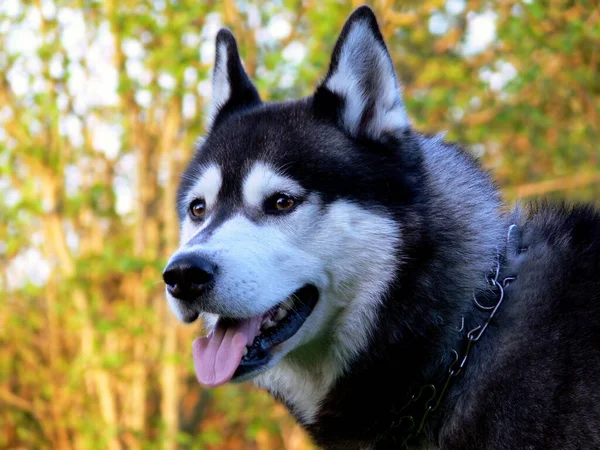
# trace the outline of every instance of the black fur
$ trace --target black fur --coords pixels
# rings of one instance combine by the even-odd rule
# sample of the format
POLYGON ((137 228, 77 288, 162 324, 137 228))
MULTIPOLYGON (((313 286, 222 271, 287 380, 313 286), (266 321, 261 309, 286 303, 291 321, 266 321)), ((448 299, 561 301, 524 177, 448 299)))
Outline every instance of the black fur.
MULTIPOLYGON (((423 439, 444 449, 551 449, 600 448, 600 393, 596 387, 600 366, 600 326, 597 319, 600 312, 600 214, 589 206, 571 207, 541 203, 533 206, 519 224, 521 253, 511 260, 507 270, 519 276, 507 289, 507 296, 485 337, 472 353, 464 374, 457 378, 447 395, 441 412, 433 417, 423 439)), ((465 315, 467 325, 481 323, 484 315, 477 312, 469 296, 454 294, 448 285, 431 286, 426 279, 427 263, 420 262, 421 267, 401 273, 397 289, 379 313, 381 322, 368 350, 351 367, 327 398, 315 424, 307 427, 318 443, 326 448, 352 449, 375 444, 375 448, 397 448, 404 435, 404 428, 390 429, 391 422, 403 414, 396 414, 407 402, 409 393, 416 393, 424 383, 441 383, 452 360, 442 357, 453 348, 458 349, 460 314, 450 312, 442 323, 439 302, 460 310, 463 304, 471 307, 473 313, 465 315)), ((425 239, 426 256, 416 249, 415 260, 435 258, 437 244, 425 239)), ((419 414, 424 404, 418 403, 413 413, 419 414)))
MULTIPOLYGON (((471 300, 473 293, 485 295, 485 277, 494 266, 497 249, 508 253, 502 271, 519 277, 507 288, 505 300, 482 340, 472 349, 466 369, 452 383, 439 410, 432 415, 420 440, 411 443, 445 449, 557 449, 600 448, 600 393, 597 385, 600 357, 600 214, 590 206, 535 204, 508 217, 501 214, 501 201, 493 183, 468 154, 457 146, 407 128, 401 133, 387 133, 375 141, 363 135, 351 137, 337 120, 345 101, 321 85, 314 97, 280 104, 262 104, 241 66, 234 41, 228 67, 233 81, 231 99, 221 108, 212 129, 193 159, 180 185, 179 212, 184 215, 188 205, 182 203, 199 167, 216 161, 228 181, 220 191, 216 226, 240 205, 239 182, 256 160, 266 160, 301 183, 307 190, 319 193, 324 206, 339 198, 350 199, 367 209, 384 210, 396 220, 402 232, 402 245, 397 257, 403 261, 388 295, 377 313, 378 320, 371 341, 327 394, 313 423, 303 424, 318 444, 327 449, 398 448, 405 434, 404 428, 391 426, 410 396, 426 383, 441 384, 453 359, 451 349, 459 349, 465 332, 458 332, 463 317, 467 329, 486 320, 471 300), (516 223, 514 248, 504 246, 509 223, 516 223)), ((350 20, 367 20, 383 44, 372 12, 361 7, 350 20)), ((337 63, 339 44, 334 52, 331 73, 337 63)), ((226 32, 219 39, 234 39, 226 32)))

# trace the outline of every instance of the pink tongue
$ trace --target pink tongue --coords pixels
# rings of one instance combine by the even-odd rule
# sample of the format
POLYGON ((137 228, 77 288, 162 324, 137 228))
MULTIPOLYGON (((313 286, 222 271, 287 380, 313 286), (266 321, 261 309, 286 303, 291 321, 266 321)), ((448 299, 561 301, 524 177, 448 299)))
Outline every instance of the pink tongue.
POLYGON ((260 328, 262 316, 257 316, 234 325, 226 326, 219 321, 212 333, 207 336, 195 339, 192 347, 194 365, 197 378, 200 383, 208 387, 215 387, 230 381, 242 358, 245 346, 251 345, 260 328))

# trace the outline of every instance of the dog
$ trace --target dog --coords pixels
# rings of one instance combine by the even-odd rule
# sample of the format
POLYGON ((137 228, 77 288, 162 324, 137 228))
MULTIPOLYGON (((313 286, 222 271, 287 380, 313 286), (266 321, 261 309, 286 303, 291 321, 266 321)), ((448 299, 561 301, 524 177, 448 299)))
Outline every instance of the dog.
POLYGON ((374 13, 362 6, 349 17, 334 48, 329 70, 310 98, 265 104, 243 68, 233 34, 225 28, 217 34, 211 117, 207 132, 182 176, 177 198, 182 243, 163 270, 167 299, 177 318, 188 324, 201 317, 211 333, 192 342, 193 361, 199 383, 209 387, 250 380, 283 402, 320 447, 330 449, 438 448, 443 449, 600 449, 600 213, 588 205, 570 206, 540 202, 507 211, 492 179, 469 153, 440 135, 424 135, 413 129, 403 102, 401 89, 374 13))

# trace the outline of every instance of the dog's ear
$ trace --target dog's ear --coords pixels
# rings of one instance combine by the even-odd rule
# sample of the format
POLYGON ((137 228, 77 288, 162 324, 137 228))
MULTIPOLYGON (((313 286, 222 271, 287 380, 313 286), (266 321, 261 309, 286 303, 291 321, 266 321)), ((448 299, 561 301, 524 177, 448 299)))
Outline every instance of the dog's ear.
POLYGON ((335 46, 328 73, 315 92, 314 101, 315 114, 333 118, 352 137, 364 137, 377 140, 387 133, 398 134, 410 125, 402 100, 401 90, 395 74, 393 64, 380 31, 374 14, 368 6, 362 6, 353 12, 346 22, 335 46))
POLYGON ((250 80, 242 64, 235 39, 230 30, 223 28, 218 32, 216 39, 215 62, 212 81, 212 99, 211 112, 208 122, 208 128, 214 127, 216 123, 229 114, 260 104, 261 100, 255 87, 250 80))

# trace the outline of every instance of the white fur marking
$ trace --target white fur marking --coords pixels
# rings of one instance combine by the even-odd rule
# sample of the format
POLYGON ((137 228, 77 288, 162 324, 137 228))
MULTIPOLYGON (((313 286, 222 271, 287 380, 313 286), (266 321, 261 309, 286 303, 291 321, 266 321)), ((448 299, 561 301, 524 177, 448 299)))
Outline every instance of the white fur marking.
MULTIPOLYGON (((206 206, 207 214, 210 214, 210 210, 215 206, 218 195, 222 185, 222 177, 220 168, 213 163, 205 168, 191 189, 187 193, 185 202, 188 206, 194 199, 204 199, 206 206)), ((200 226, 186 217, 181 226, 181 237, 180 241, 184 243, 188 241, 196 234, 208 225, 210 218, 209 216, 200 226)))
POLYGON ((222 185, 222 177, 220 168, 216 164, 211 164, 204 170, 196 183, 188 192, 187 196, 188 202, 201 197, 206 203, 206 208, 211 209, 215 205, 217 197, 222 185))
POLYGON ((298 333, 280 346, 280 351, 286 353, 320 335, 323 328, 333 319, 329 333, 332 339, 323 357, 304 366, 295 362, 292 355, 281 360, 278 364, 256 378, 257 384, 284 398, 293 408, 295 414, 306 424, 314 421, 320 405, 335 381, 346 369, 349 361, 367 346, 373 327, 376 322, 377 308, 385 296, 399 263, 396 252, 401 236, 396 221, 346 201, 339 201, 330 206, 324 217, 316 221, 316 232, 308 240, 307 253, 317 256, 326 271, 328 286, 320 286, 320 299, 311 315, 298 333))
POLYGON ((373 138, 379 138, 382 133, 396 131, 406 128, 410 124, 402 103, 401 90, 397 83, 393 69, 386 51, 374 36, 368 24, 362 21, 353 24, 344 42, 335 72, 329 77, 325 85, 329 90, 345 99, 345 104, 342 120, 344 125, 352 135, 357 135, 365 108, 374 102, 373 116, 369 119, 365 132, 373 138), (371 93, 363 90, 364 79, 375 77, 371 93))
POLYGON ((228 66, 228 58, 227 45, 223 42, 217 45, 215 60, 219 64, 215 64, 212 81, 212 99, 209 117, 210 125, 221 107, 228 101, 231 95, 231 89, 227 66, 228 66))
MULTIPOLYGON (((264 313, 306 284, 316 285, 320 296, 313 312, 294 336, 273 349, 268 367, 255 377, 256 383, 283 397, 303 423, 314 422, 321 403, 337 379, 347 370, 349 362, 367 346, 377 318, 377 309, 389 289, 399 263, 398 251, 401 235, 398 222, 386 215, 340 199, 324 208, 315 194, 311 194, 291 213, 272 221, 254 222, 240 214, 233 217, 216 229, 202 244, 186 245, 184 240, 180 251, 197 252, 212 261, 220 267, 219 281, 207 295, 207 300, 227 314, 249 317, 264 313), (311 359, 304 360, 293 350, 303 346, 302 357, 311 359)), ((262 201, 266 192, 300 188, 290 179, 277 174, 264 164, 258 163, 244 182, 244 200, 252 205, 262 201)), ((169 302, 176 313, 184 306, 169 302)))
POLYGON ((263 162, 257 162, 253 167, 246 177, 243 184, 243 196, 245 204, 255 207, 260 206, 265 199, 276 193, 281 192, 296 196, 301 195, 304 190, 293 180, 285 176, 279 174, 263 162))

